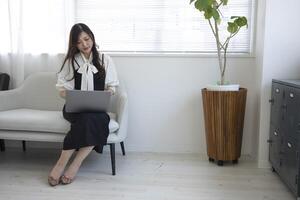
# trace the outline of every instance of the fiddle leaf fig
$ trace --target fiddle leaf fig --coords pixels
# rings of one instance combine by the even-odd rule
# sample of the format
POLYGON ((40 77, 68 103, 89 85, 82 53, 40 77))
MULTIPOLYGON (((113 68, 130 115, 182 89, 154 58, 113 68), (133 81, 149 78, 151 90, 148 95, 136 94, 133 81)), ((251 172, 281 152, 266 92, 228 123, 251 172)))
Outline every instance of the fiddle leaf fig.
POLYGON ((219 64, 221 79, 220 84, 221 82, 221 85, 225 84, 225 73, 227 57, 227 49, 229 45, 230 40, 239 32, 240 28, 245 26, 248 27, 248 25, 247 18, 243 16, 231 16, 230 19, 234 21, 228 22, 227 31, 230 33, 225 40, 226 41, 221 42, 220 39, 221 39, 220 34, 220 29, 219 25, 221 24, 222 18, 223 16, 220 14, 221 6, 227 6, 228 2, 228 0, 190 0, 190 4, 194 3, 194 7, 201 12, 203 12, 205 19, 207 19, 209 23, 215 38, 217 46, 217 48, 219 64))

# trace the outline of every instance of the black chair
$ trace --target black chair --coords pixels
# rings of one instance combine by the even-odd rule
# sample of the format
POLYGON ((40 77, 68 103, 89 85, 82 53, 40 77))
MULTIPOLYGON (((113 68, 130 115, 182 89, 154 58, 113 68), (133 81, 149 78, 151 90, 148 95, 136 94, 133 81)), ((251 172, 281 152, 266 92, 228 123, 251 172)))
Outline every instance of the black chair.
MULTIPOLYGON (((0 73, 0 90, 8 90, 10 78, 8 74, 4 73, 0 73)), ((3 139, 0 139, 0 151, 5 151, 5 143, 3 139)))

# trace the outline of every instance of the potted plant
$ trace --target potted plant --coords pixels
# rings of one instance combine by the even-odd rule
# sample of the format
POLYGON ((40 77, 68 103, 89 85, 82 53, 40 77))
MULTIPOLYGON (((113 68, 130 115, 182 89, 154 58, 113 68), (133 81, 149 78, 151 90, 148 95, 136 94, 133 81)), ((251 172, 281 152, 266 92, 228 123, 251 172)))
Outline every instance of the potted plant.
POLYGON ((227 26, 228 35, 223 42, 221 41, 220 32, 220 25, 222 21, 222 14, 220 10, 222 6, 227 6, 229 0, 190 0, 190 4, 193 3, 196 9, 203 13, 205 18, 208 22, 215 39, 218 58, 218 62, 220 73, 220 80, 217 85, 210 85, 206 88, 202 89, 203 108, 204 112, 206 138, 207 146, 207 153, 210 161, 217 160, 217 165, 223 165, 223 161, 232 161, 233 163, 237 163, 240 156, 242 139, 243 127, 247 90, 244 88, 240 88, 238 84, 230 85, 225 81, 225 74, 227 62, 227 53, 230 40, 239 32, 242 27, 247 27, 248 25, 246 16, 231 16, 227 26))

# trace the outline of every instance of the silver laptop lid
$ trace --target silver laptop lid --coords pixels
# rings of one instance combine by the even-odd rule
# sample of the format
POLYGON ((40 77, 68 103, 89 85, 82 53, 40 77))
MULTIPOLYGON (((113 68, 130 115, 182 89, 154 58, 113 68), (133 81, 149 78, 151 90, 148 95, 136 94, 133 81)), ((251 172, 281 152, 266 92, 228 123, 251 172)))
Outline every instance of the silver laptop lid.
POLYGON ((66 90, 66 112, 76 113, 81 112, 107 112, 109 105, 111 97, 111 93, 108 91, 92 91, 72 90, 66 90))

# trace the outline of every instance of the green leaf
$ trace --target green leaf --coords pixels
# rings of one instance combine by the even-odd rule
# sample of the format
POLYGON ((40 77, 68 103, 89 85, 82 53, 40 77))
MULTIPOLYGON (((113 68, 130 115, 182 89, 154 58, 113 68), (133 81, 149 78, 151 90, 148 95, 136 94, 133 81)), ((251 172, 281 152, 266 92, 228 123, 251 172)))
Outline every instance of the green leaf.
POLYGON ((191 4, 196 0, 190 0, 190 4, 191 4))
POLYGON ((216 9, 212 9, 212 13, 213 17, 216 21, 219 21, 220 20, 220 16, 218 11, 216 9))
POLYGON ((236 32, 237 32, 239 26, 235 23, 231 22, 228 22, 228 27, 227 28, 228 32, 231 32, 229 33, 234 34, 236 32))
POLYGON ((198 1, 195 1, 194 5, 196 9, 198 9, 200 11, 204 11, 204 8, 200 1, 196 0, 198 1))
POLYGON ((196 0, 195 5, 194 3, 195 7, 196 8, 201 11, 205 11, 210 8, 212 7, 213 1, 214 0, 196 0))
POLYGON ((239 17, 235 19, 234 22, 235 23, 240 27, 247 26, 248 26, 247 22, 247 18, 245 17, 239 17))
POLYGON ((211 19, 209 18, 213 17, 213 9, 212 8, 208 8, 205 12, 204 15, 205 19, 211 19))

